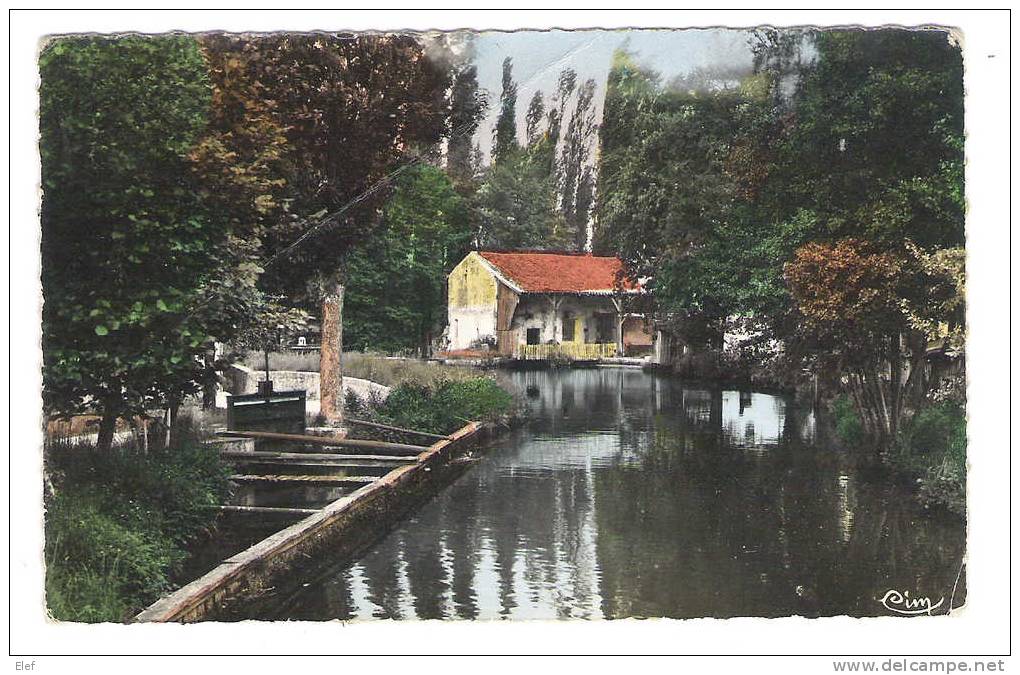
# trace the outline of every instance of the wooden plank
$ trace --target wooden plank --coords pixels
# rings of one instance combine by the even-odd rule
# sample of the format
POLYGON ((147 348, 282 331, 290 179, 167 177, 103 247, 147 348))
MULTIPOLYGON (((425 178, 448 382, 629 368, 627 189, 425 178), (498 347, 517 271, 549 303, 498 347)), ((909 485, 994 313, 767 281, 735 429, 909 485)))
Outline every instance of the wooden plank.
POLYGON ((283 467, 296 468, 325 469, 354 469, 377 468, 381 470, 388 470, 392 467, 399 466, 396 464, 390 464, 386 465, 367 463, 347 462, 343 463, 324 461, 309 461, 303 462, 271 460, 257 460, 245 462, 237 462, 235 459, 235 464, 256 465, 263 467, 270 471, 275 469, 278 470, 283 467))
POLYGON ((230 476, 231 481, 242 483, 294 483, 319 486, 361 486, 373 483, 381 477, 377 476, 352 476, 348 477, 315 475, 284 475, 262 474, 238 474, 230 476))
POLYGON ((390 464, 347 463, 321 462, 316 461, 298 462, 271 460, 239 461, 233 459, 231 462, 238 473, 254 474, 259 473, 317 473, 323 475, 335 475, 339 473, 360 474, 365 475, 366 470, 377 470, 381 473, 403 465, 394 463, 390 464))
POLYGON ((412 463, 418 460, 415 456, 399 455, 340 454, 326 453, 293 453, 266 451, 239 451, 225 450, 220 452, 220 457, 229 460, 235 459, 252 461, 267 460, 292 461, 298 462, 307 460, 316 461, 334 461, 341 462, 353 460, 378 463, 379 465, 412 463))
POLYGON ((345 418, 344 423, 353 424, 378 429, 408 434, 416 435, 437 440, 444 440, 448 436, 426 432, 414 430, 363 420, 349 418, 345 418))
POLYGON ((262 431, 245 431, 230 430, 221 432, 217 435, 295 442, 332 447, 338 447, 350 449, 383 450, 390 453, 403 455, 418 454, 428 449, 426 446, 366 440, 344 439, 334 437, 262 431))
POLYGON ((213 505, 205 508, 212 509, 223 512, 229 512, 274 515, 284 515, 305 516, 312 515, 318 512, 318 509, 283 507, 250 506, 238 505, 213 505))

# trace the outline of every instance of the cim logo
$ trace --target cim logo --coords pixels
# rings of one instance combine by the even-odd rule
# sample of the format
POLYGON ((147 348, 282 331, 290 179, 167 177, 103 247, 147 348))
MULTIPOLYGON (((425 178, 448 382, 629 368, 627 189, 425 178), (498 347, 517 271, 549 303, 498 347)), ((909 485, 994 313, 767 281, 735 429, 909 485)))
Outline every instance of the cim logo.
POLYGON ((944 603, 944 596, 935 603, 927 596, 918 596, 911 599, 909 591, 901 592, 891 588, 879 601, 889 611, 904 615, 913 615, 930 614, 944 603))

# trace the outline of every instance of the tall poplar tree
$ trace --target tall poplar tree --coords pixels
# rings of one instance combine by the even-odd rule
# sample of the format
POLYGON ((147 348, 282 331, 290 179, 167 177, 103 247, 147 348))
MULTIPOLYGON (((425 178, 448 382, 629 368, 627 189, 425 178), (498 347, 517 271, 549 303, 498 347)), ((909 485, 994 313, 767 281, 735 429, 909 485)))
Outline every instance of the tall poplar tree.
POLYGON ((517 85, 513 78, 511 57, 506 57, 503 62, 502 69, 502 88, 500 98, 500 108, 493 135, 492 163, 497 164, 504 160, 518 148, 516 115, 517 85))

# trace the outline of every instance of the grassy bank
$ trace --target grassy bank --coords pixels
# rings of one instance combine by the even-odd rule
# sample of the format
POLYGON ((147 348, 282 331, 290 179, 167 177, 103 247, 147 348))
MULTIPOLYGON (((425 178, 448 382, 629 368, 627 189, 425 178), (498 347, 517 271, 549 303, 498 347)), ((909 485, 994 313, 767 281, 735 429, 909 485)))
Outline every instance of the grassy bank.
POLYGON ((53 441, 46 447, 46 468, 53 490, 46 498, 45 545, 47 607, 54 619, 87 622, 124 621, 174 586, 174 576, 186 558, 188 545, 212 524, 216 513, 207 506, 223 503, 229 489, 227 469, 220 463, 215 450, 206 449, 192 437, 175 448, 151 450, 146 455, 132 446, 118 447, 102 454, 87 444, 53 441))
MULTIPOLYGON (((893 443, 884 452, 883 459, 891 467, 917 484, 919 501, 927 505, 941 505, 961 515, 966 511, 966 415, 963 406, 945 400, 922 409, 901 429, 893 443)), ((859 445, 866 442, 863 426, 852 405, 846 397, 839 397, 833 405, 833 414, 837 436, 849 445, 859 445)))
MULTIPOLYGON (((345 376, 367 379, 393 388, 407 382, 423 384, 435 382, 439 380, 464 381, 478 377, 478 371, 468 368, 412 359, 392 358, 379 354, 346 351, 343 355, 343 372, 345 376)), ((274 352, 269 354, 270 370, 319 372, 319 352, 274 352)), ((244 365, 255 370, 264 370, 264 357, 262 353, 251 352, 243 360, 244 365)))

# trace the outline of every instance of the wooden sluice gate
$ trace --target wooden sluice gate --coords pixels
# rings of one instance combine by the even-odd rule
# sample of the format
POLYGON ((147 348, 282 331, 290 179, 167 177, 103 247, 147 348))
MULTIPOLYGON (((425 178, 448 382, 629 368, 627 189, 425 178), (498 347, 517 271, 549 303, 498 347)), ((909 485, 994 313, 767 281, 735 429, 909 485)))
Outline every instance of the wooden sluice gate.
MULTIPOLYGON (((224 441, 247 439, 254 444, 267 445, 275 450, 221 451, 219 457, 239 468, 230 480, 239 485, 258 485, 260 490, 274 487, 345 487, 353 489, 372 483, 388 471, 411 462, 429 447, 367 438, 350 438, 332 433, 314 434, 305 432, 305 392, 284 392, 274 393, 269 383, 258 394, 233 397, 227 403, 226 429, 215 434, 224 441), (297 452, 277 452, 278 446, 293 447, 297 452)), ((444 439, 444 435, 365 420, 347 420, 370 429, 414 438, 444 439)), ((255 498, 250 493, 244 504, 250 510, 235 510, 234 513, 248 513, 256 516, 267 514, 250 502, 255 498)))
MULTIPOLYGON (((264 489, 273 487, 327 487, 356 489, 372 483, 394 468, 415 462, 418 455, 429 447, 402 443, 262 430, 228 430, 217 434, 222 438, 246 438, 261 442, 275 444, 293 444, 301 448, 312 447, 319 450, 337 450, 339 452, 221 451, 220 457, 235 466, 235 472, 229 479, 237 485, 260 486, 264 489)), ((266 514, 249 502, 250 510, 234 512, 257 516, 266 514)), ((382 425, 406 433, 412 431, 382 425)))

